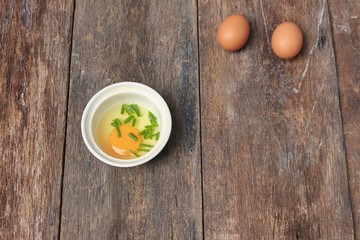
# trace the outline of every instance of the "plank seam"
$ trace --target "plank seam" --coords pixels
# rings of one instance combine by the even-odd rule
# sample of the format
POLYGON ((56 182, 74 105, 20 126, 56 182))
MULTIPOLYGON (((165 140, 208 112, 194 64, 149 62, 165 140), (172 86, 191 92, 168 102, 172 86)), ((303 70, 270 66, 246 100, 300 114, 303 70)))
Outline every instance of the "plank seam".
MULTIPOLYGON (((338 99, 338 105, 340 113, 341 128, 342 136, 342 142, 345 161, 346 170, 347 184, 348 192, 348 196, 350 204, 351 216, 352 220, 353 230, 354 239, 357 239, 356 232, 356 227, 354 211, 353 203, 352 198, 352 192, 350 187, 349 176, 348 158, 347 154, 346 143, 344 128, 343 117, 343 111, 341 102, 340 89, 338 70, 337 59, 335 52, 333 53, 334 57, 336 76, 337 89, 338 99)), ((332 42, 333 47, 333 51, 335 51, 334 33, 333 24, 333 16, 330 9, 329 2, 327 2, 327 7, 328 9, 330 26, 332 42)))
POLYGON ((200 33, 199 35, 200 30, 199 17, 199 0, 196 0, 196 11, 197 17, 196 15, 197 36, 197 60, 198 88, 198 92, 199 120, 199 149, 200 163, 201 193, 201 202, 202 230, 201 235, 202 233, 202 239, 205 240, 204 227, 205 227, 204 218, 204 192, 203 185, 204 187, 203 170, 203 163, 202 142, 202 126, 201 122, 202 117, 201 110, 201 92, 200 61, 200 33))
POLYGON ((68 117, 69 113, 68 114, 69 104, 70 86, 71 74, 72 54, 72 50, 73 36, 74 30, 75 14, 76 0, 73 0, 72 7, 72 13, 70 21, 69 38, 69 43, 68 60, 69 58, 68 67, 67 96, 65 110, 65 127, 63 151, 62 171, 60 185, 60 196, 59 217, 58 236, 58 240, 60 240, 61 239, 62 213, 63 204, 62 204, 64 181, 65 160, 66 152, 67 130, 68 117))

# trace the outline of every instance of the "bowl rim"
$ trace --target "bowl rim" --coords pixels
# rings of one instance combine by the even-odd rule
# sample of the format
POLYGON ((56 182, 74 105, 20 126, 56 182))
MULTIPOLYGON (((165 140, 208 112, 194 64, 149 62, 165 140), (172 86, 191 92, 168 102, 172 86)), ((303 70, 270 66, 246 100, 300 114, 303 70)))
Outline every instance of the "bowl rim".
POLYGON ((123 81, 125 82, 120 82, 109 85, 103 88, 93 95, 84 109, 81 120, 81 129, 83 141, 91 153, 99 160, 109 165, 117 167, 134 167, 145 163, 153 159, 160 153, 167 143, 171 133, 172 125, 172 120, 170 111, 168 105, 160 94, 152 88, 142 83, 123 81), (105 153, 97 144, 92 134, 91 128, 94 116, 98 108, 111 97, 123 94, 130 94, 135 92, 137 95, 141 95, 153 102, 156 102, 155 106, 160 114, 162 119, 160 139, 149 152, 137 158, 126 160, 115 158, 105 153))

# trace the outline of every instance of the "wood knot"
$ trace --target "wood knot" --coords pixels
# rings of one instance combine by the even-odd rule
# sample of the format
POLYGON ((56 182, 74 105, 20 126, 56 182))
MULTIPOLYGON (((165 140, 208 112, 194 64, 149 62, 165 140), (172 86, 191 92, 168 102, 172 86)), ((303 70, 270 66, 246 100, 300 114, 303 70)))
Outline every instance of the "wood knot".
POLYGON ((26 88, 26 83, 21 83, 19 89, 17 91, 17 100, 21 107, 22 107, 26 108, 26 104, 24 94, 25 96, 26 88))
POLYGON ((326 40, 326 38, 323 34, 318 40, 317 45, 318 48, 323 48, 325 46, 327 38, 326 40))

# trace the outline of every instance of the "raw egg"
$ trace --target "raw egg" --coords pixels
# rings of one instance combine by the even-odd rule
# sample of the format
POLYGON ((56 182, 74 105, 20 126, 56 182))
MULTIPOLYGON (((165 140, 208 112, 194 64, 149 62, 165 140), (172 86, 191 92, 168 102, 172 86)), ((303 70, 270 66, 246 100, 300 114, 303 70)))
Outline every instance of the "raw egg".
POLYGON ((250 28, 249 23, 246 17, 242 15, 236 14, 228 17, 222 22, 218 29, 217 33, 218 43, 224 50, 229 51, 236 51, 241 49, 246 43, 249 37, 250 33, 250 28))
POLYGON ((301 31, 299 27, 295 23, 291 22, 285 22, 277 26, 272 35, 271 43, 274 53, 280 58, 285 59, 289 59, 293 58, 298 55, 301 50, 303 43, 303 36, 301 31))
POLYGON ((151 150, 157 143, 160 138, 159 124, 156 116, 152 112, 140 105, 133 103, 124 103, 120 105, 115 104, 105 112, 98 123, 97 132, 97 142, 100 148, 107 154, 112 157, 123 160, 130 159, 134 159, 142 156, 151 151, 151 150))

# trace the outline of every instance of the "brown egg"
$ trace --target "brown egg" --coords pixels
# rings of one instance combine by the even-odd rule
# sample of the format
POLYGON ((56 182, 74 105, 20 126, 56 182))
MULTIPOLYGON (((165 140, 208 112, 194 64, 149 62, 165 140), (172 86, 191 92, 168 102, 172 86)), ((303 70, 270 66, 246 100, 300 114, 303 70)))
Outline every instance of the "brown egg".
POLYGON ((289 22, 285 22, 276 27, 273 33, 271 42, 272 48, 274 52, 279 58, 286 59, 290 59, 298 55, 301 50, 303 43, 303 36, 301 31, 299 27, 295 23, 289 22))
POLYGON ((244 46, 248 39, 250 32, 250 27, 246 17, 245 16, 236 14, 237 15, 232 15, 226 18, 221 24, 218 29, 217 34, 218 42, 221 47, 225 50, 230 51, 236 51, 240 49, 244 46))

